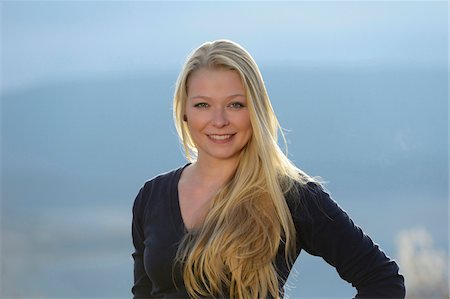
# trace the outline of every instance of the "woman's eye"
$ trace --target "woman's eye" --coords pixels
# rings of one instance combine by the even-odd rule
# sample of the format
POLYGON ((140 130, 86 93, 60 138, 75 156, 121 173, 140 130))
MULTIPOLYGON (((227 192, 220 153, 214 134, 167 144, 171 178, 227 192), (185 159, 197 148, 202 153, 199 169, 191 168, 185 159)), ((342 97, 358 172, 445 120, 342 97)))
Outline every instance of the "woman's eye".
POLYGON ((194 107, 199 108, 207 108, 209 105, 206 103, 198 103, 194 105, 194 107))
POLYGON ((233 102, 235 103, 231 103, 230 106, 232 108, 237 109, 245 107, 242 103, 238 102, 233 102))

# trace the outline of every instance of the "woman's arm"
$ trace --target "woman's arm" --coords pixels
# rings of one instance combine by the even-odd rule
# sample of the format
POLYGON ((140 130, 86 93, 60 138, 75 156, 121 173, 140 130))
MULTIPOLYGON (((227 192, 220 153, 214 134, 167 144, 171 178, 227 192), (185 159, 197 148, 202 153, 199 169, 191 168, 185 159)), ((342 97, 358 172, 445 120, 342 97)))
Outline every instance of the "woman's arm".
POLYGON ((132 255, 134 262, 134 284, 132 288, 133 299, 151 298, 150 293, 151 295, 152 286, 151 282, 145 270, 143 256, 145 247, 144 242, 145 239, 144 234, 143 223, 141 215, 143 214, 143 188, 141 188, 134 202, 133 207, 132 233, 132 237, 134 248, 135 249, 132 255))
POLYGON ((307 191, 302 193, 307 194, 306 205, 309 215, 303 211, 294 216, 294 221, 299 230, 298 238, 299 246, 305 249, 310 254, 322 257, 326 262, 335 267, 341 278, 352 284, 357 290, 356 298, 405 298, 404 278, 399 273, 399 269, 396 263, 385 254, 359 227, 354 224, 345 211, 341 209, 319 185, 314 183, 309 183, 307 191))

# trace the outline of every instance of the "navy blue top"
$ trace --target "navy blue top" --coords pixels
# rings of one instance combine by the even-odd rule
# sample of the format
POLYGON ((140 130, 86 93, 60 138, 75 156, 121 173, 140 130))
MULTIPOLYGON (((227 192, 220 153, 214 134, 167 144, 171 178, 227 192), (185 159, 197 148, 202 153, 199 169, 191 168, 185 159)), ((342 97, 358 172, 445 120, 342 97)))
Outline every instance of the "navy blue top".
MULTIPOLYGON (((312 255, 323 257, 326 262, 335 267, 341 278, 352 284, 357 290, 356 298, 405 298, 404 277, 398 273, 399 269, 396 263, 391 259, 352 221, 344 210, 316 183, 309 183, 285 195, 296 229, 297 249, 295 259, 303 249, 312 255)), ((184 286, 180 267, 173 267, 173 262, 181 239, 186 233, 178 201, 178 182, 185 166, 160 175, 146 182, 137 195, 133 207, 132 237, 135 250, 132 255, 134 260, 134 284, 132 288, 133 298, 190 298, 184 286)), ((284 249, 281 247, 276 258, 281 291, 289 273, 284 257, 284 249)))

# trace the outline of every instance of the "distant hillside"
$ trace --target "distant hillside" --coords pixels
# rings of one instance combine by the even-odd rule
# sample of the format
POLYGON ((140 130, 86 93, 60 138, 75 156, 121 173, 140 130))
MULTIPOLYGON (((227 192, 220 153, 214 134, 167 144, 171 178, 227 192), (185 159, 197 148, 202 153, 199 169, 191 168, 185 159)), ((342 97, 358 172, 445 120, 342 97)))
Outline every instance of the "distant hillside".
MULTIPOLYGON (((171 102, 177 71, 172 71, 114 75, 108 78, 83 78, 69 82, 53 82, 2 95, 2 207, 3 257, 5 294, 29 296, 39 294, 56 297, 128 296, 131 273, 130 253, 131 249, 129 226, 133 199, 144 182, 155 175, 185 163, 172 121, 171 102)), ((395 254, 394 241, 397 231, 420 224, 429 229, 439 245, 447 247, 448 151, 448 131, 447 74, 445 69, 290 69, 262 68, 266 83, 275 110, 287 134, 290 158, 300 167, 312 175, 322 176, 333 196, 391 255, 395 254)), ((310 297, 322 289, 321 297, 353 294, 328 267, 307 259, 302 270, 300 288, 290 293, 310 297), (325 290, 317 285, 316 277, 326 277, 329 287, 325 290)))

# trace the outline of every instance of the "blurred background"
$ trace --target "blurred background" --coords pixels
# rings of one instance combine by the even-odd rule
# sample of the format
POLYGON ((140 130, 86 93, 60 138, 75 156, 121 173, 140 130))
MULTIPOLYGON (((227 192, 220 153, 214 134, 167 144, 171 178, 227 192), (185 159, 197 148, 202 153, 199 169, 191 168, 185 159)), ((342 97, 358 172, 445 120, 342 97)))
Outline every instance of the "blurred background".
MULTIPOLYGON (((8 1, 1 4, 1 298, 130 298, 132 279, 131 207, 138 190, 147 179, 185 163, 171 118, 171 103, 175 80, 188 53, 205 41, 224 38, 239 42, 253 55, 261 69, 275 110, 287 134, 290 158, 307 173, 323 177, 332 196, 387 254, 397 260, 406 278, 409 298, 448 298, 448 5, 446 1, 304 2, 236 2, 8 1)), ((356 291, 321 259, 302 252, 288 281, 287 294, 290 298, 350 298, 356 291)))

